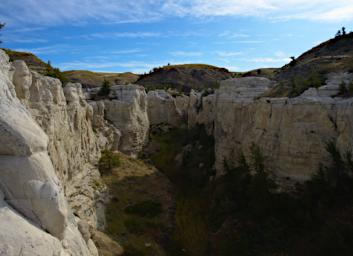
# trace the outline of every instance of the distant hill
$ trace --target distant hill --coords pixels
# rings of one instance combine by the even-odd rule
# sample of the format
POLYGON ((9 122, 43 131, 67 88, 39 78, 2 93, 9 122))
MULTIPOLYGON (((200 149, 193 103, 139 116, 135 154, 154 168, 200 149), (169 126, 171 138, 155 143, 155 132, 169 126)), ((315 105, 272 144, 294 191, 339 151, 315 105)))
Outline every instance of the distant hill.
POLYGON ((144 86, 148 89, 165 88, 173 88, 177 89, 181 91, 188 92, 192 89, 215 88, 219 87, 219 81, 230 78, 234 75, 226 69, 204 64, 186 64, 182 65, 170 65, 159 68, 155 68, 150 74, 141 75, 137 83, 144 86))
POLYGON ((290 64, 285 65, 277 74, 275 78, 279 80, 287 80, 293 78, 297 76, 306 76, 311 74, 309 73, 316 72, 322 74, 327 74, 327 73, 340 71, 341 72, 353 72, 353 33, 349 33, 349 34, 342 36, 337 37, 324 42, 299 56, 295 61, 290 64))
MULTIPOLYGON (((81 83, 84 87, 96 87, 101 86, 103 81, 106 80, 113 84, 124 84, 135 83, 140 76, 129 72, 123 73, 103 73, 95 72, 80 70, 73 70, 71 71, 60 72, 65 76, 65 81, 81 83)), ((25 61, 28 67, 32 70, 44 75, 49 75, 48 72, 49 65, 43 61, 35 55, 31 53, 25 52, 21 52, 8 49, 3 49, 9 56, 11 61, 17 60, 21 60, 25 61)))
POLYGON ((97 87, 101 86, 104 80, 105 80, 109 81, 111 85, 116 84, 125 84, 134 83, 138 80, 139 76, 130 72, 122 73, 108 73, 94 72, 82 70, 74 70, 70 71, 64 71, 63 73, 67 79, 71 82, 76 82, 80 83, 85 87, 97 87))
POLYGON ((344 72, 353 73, 353 33, 348 34, 343 36, 339 36, 322 43, 301 55, 290 63, 277 70, 272 78, 279 84, 269 94, 268 96, 296 96, 300 94, 309 87, 318 87, 323 85, 330 73, 344 72))

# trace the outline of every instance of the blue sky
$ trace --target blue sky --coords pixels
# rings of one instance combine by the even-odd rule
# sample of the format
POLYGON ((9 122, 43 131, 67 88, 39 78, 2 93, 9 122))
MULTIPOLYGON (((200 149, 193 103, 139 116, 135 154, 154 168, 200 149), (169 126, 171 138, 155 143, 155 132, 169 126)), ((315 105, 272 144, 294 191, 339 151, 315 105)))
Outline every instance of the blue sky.
POLYGON ((7 23, 6 29, 2 31, 3 47, 19 50, 33 52, 45 61, 50 60, 52 64, 64 70, 81 69, 96 71, 119 72, 128 71, 143 73, 156 66, 185 63, 205 63, 225 67, 233 71, 244 71, 261 67, 279 67, 287 63, 290 56, 297 56, 319 43, 333 36, 340 27, 344 26, 353 31, 353 0, 289 0, 285 1, 271 0, 187 0, 137 0, 129 2, 121 0, 0 0, 0 21, 7 23))

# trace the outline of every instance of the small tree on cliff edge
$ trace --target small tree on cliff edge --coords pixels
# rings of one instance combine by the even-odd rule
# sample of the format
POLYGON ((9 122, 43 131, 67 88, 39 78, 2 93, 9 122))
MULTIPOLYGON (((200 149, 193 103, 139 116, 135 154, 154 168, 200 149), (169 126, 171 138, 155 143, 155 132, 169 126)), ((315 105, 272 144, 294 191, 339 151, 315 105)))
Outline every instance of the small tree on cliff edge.
POLYGON ((99 96, 108 96, 110 92, 110 82, 106 80, 104 80, 100 89, 98 93, 99 96))
MULTIPOLYGON (((1 23, 0 21, 0 30, 4 28, 6 24, 5 23, 1 23)), ((1 39, 0 41, 0 45, 2 43, 1 39)), ((1 33, 0 35, 1 37, 1 33)))

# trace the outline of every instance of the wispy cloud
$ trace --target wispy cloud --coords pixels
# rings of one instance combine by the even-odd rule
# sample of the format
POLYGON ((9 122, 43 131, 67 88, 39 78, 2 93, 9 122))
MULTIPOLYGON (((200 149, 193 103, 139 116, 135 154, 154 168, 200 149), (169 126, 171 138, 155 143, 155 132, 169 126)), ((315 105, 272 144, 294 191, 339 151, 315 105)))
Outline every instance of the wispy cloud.
POLYGON ((225 31, 223 32, 218 35, 219 37, 223 37, 229 39, 245 38, 249 38, 250 36, 250 35, 243 33, 229 31, 225 31))
POLYGON ((215 54, 220 57, 222 58, 237 57, 244 54, 242 53, 244 52, 230 51, 216 51, 215 54))
POLYGON ((49 45, 51 46, 47 46, 32 48, 18 48, 14 49, 17 51, 24 52, 29 52, 35 54, 58 54, 63 52, 67 52, 69 50, 73 51, 74 49, 69 48, 69 46, 67 45, 49 45))
POLYGON ((198 57, 203 56, 203 53, 198 51, 192 52, 194 51, 176 51, 169 53, 174 56, 183 57, 198 57))
POLYGON ((248 62, 261 63, 278 63, 287 62, 291 59, 287 58, 283 58, 267 57, 260 57, 258 58, 251 58, 247 59, 248 62))
POLYGON ((73 36, 68 36, 64 38, 69 39, 75 39, 79 38, 88 40, 92 39, 105 39, 124 38, 142 38, 155 37, 159 37, 161 33, 153 32, 147 32, 140 31, 136 32, 109 32, 95 33, 85 34, 73 36))
POLYGON ((185 17, 189 16, 203 18, 207 17, 228 16, 245 16, 260 17, 268 19, 279 20, 298 19, 331 22, 340 22, 349 20, 353 20, 353 0, 340 0, 336 1, 328 0, 289 0, 285 1, 281 0, 215 0, 211 1, 195 0, 137 0, 133 1, 117 0, 63 0, 59 1, 55 0, 38 1, 28 0, 2 0, 0 7, 0 19, 10 23, 35 24, 41 24, 52 25, 66 23, 78 24, 83 22, 92 21, 107 23, 118 23, 147 22, 160 20, 169 17, 185 17))

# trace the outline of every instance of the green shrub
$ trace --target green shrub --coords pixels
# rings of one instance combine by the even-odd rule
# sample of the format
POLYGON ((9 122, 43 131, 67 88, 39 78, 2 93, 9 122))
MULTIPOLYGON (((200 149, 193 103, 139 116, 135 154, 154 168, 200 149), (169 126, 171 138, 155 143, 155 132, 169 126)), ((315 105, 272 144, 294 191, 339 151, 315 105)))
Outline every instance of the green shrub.
POLYGON ((155 217, 161 214, 162 212, 162 207, 160 203, 149 200, 148 200, 126 207, 125 209, 125 213, 126 213, 139 216, 142 217, 148 217, 150 218, 155 217))
POLYGON ((59 68, 53 68, 51 65, 50 61, 48 61, 46 70, 46 74, 44 75, 51 77, 59 79, 62 83, 63 85, 68 82, 68 80, 65 76, 60 70, 59 68))
POLYGON ((351 95, 353 95, 353 81, 349 84, 348 89, 348 93, 351 95))
POLYGON ((342 81, 339 86, 339 95, 343 95, 342 96, 346 95, 346 94, 348 91, 346 85, 347 84, 343 81, 342 81))
POLYGON ((142 234, 148 230, 149 229, 155 229, 159 228, 159 225, 156 223, 147 219, 142 218, 138 217, 128 217, 124 222, 124 224, 127 230, 132 233, 135 234, 142 234))
MULTIPOLYGON (((1 23, 0 21, 0 30, 4 28, 6 24, 5 23, 1 23)), ((2 43, 1 39, 0 41, 0 45, 2 43)))
POLYGON ((119 167, 120 163, 120 160, 119 155, 110 150, 103 150, 98 164, 98 168, 101 174, 104 175, 110 174, 112 172, 113 168, 119 167))
POLYGON ((308 76, 304 78, 299 76, 295 77, 290 81, 290 85, 291 89, 289 95, 291 97, 295 97, 300 95, 301 94, 310 87, 317 88, 321 86, 325 83, 326 79, 327 78, 323 75, 315 71, 312 71, 308 76))
POLYGON ((101 96, 108 96, 110 92, 110 82, 106 80, 104 80, 100 89, 98 92, 98 95, 101 96))

